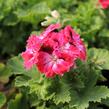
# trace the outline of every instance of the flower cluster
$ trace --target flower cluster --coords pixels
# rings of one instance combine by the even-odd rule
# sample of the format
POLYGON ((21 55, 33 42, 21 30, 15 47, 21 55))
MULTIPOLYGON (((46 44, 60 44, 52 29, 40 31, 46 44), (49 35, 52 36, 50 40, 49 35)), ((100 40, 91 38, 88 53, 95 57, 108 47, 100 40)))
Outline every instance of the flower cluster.
POLYGON ((43 73, 47 76, 45 77, 52 77, 56 75, 61 75, 61 76, 66 72, 67 72, 72 68, 75 66, 75 60, 78 59, 85 60, 86 58, 86 50, 84 45, 81 39, 80 38, 79 34, 78 34, 69 26, 67 26, 59 31, 60 25, 61 24, 51 24, 40 36, 32 35, 31 35, 27 41, 26 51, 21 54, 23 59, 24 59, 24 66, 28 69, 29 69, 34 65, 36 65, 41 73, 43 73), (58 29, 57 31, 55 30, 58 29))
POLYGON ((99 0, 99 2, 102 8, 105 9, 109 7, 109 0, 99 0))

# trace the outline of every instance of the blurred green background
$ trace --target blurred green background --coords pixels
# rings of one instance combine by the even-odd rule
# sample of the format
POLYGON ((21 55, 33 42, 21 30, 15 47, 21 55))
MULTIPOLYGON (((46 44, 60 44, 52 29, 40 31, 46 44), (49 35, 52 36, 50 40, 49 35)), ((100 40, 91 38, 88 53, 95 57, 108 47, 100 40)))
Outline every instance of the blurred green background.
POLYGON ((45 22, 46 26, 52 23, 59 22, 64 26, 68 24, 72 26, 78 31, 85 41, 89 43, 89 47, 91 46, 104 47, 109 49, 108 43, 109 39, 109 29, 108 31, 109 25, 109 11, 101 9, 99 5, 97 8, 97 0, 48 0, 0 0, 0 60, 3 61, 11 56, 16 55, 24 50, 25 48, 26 41, 32 31, 35 31, 40 32, 43 28, 40 23, 44 21, 47 19, 43 19, 47 16, 48 16, 52 18, 48 18, 46 22, 45 22), (55 19, 51 17, 51 12, 51 11, 56 10, 59 12, 60 16, 59 18, 55 19))
MULTIPOLYGON (((62 26, 62 28, 67 25, 71 25, 80 35, 81 37, 84 41, 88 49, 93 47, 106 49, 109 50, 109 8, 105 10, 102 9, 100 5, 96 5, 98 4, 98 0, 0 0, 0 109, 5 103, 6 105, 1 109, 6 109, 7 107, 7 103, 8 102, 10 98, 15 98, 15 100, 14 101, 10 101, 9 109, 16 109, 15 106, 18 109, 28 109, 28 107, 21 107, 22 105, 22 101, 20 102, 18 101, 22 100, 22 94, 15 94, 18 93, 18 88, 16 91, 16 87, 25 83, 25 79, 22 80, 22 76, 19 80, 19 76, 24 75, 29 76, 34 79, 37 75, 33 69, 30 74, 26 73, 23 75, 22 72, 23 70, 25 72, 20 61, 19 56, 17 59, 16 57, 11 60, 7 60, 17 55, 23 51, 25 50, 26 42, 30 34, 34 33, 35 34, 39 34, 49 25, 53 23, 60 23, 62 26), (16 81, 21 82, 21 83, 16 84, 16 86, 13 85, 13 82, 16 77, 16 81), (13 68, 16 72, 12 73, 13 68), (53 14, 53 13, 55 9, 56 13, 53 14), (6 103, 6 98, 7 96, 7 101, 6 103), (54 15, 56 14, 57 16, 54 15)), ((106 51, 104 49, 104 52, 101 52, 100 56, 104 55, 105 60, 108 60, 107 55, 108 57, 108 52, 107 50, 106 55, 102 54, 106 51)), ((96 57, 99 53, 99 50, 94 50, 97 52, 96 57)), ((31 106, 35 104, 34 103, 32 104, 30 99, 31 106)), ((93 109, 95 109, 94 106, 96 105, 92 105, 93 109)), ((92 52, 94 51, 90 51, 90 55, 92 52)), ((107 102, 103 104, 107 104, 109 105, 107 102)), ((41 108, 37 108, 39 109, 43 109, 43 107, 41 108)), ((101 77, 99 77, 103 79, 105 78, 101 77)), ((26 80, 28 80, 27 76, 26 80)), ((33 89, 32 85, 30 85, 33 89)), ((27 104, 26 102, 25 100, 25 104, 27 104)), ((109 82, 105 83, 108 84, 109 82)), ((34 83, 29 83, 32 84, 34 83)), ((99 109, 101 108, 96 108, 99 109)))

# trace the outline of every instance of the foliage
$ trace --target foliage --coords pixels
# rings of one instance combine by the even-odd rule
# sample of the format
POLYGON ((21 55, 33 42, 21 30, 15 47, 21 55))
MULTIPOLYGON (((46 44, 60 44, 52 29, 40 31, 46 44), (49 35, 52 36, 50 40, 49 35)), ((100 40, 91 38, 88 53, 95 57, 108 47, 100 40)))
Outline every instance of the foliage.
MULTIPOLYGON (((13 106, 17 106, 18 107, 23 105, 18 103, 22 103, 22 96, 25 96, 23 100, 29 102, 29 106, 24 108, 36 107, 41 108, 52 109, 52 107, 58 108, 63 107, 70 109, 74 108, 75 109, 84 109, 88 108, 90 102, 92 103, 101 102, 108 97, 109 97, 109 89, 105 86, 101 86, 97 85, 98 80, 99 80, 101 75, 103 76, 101 72, 101 69, 109 68, 109 64, 107 64, 107 58, 103 58, 105 63, 104 63, 100 65, 99 64, 97 61, 101 61, 102 56, 105 56, 105 54, 101 54, 103 55, 100 54, 108 51, 104 49, 97 49, 91 48, 93 49, 89 49, 89 52, 88 61, 83 63, 84 62, 77 61, 77 68, 74 69, 70 72, 65 74, 63 77, 47 78, 42 74, 34 67, 30 70, 28 71, 23 68, 23 62, 21 56, 15 57, 9 60, 7 65, 8 65, 12 72, 10 72, 17 76, 15 79, 15 87, 19 89, 20 93, 21 94, 16 95, 15 100, 11 100, 8 105, 9 109, 14 109, 15 107, 13 106), (97 54, 93 55, 96 52, 100 52, 102 53, 98 53, 96 61, 92 61, 96 58, 92 57, 94 56, 96 57, 96 55, 97 54), (96 67, 96 66, 100 66, 101 67, 96 67), (93 52, 90 51, 93 50, 93 52)), ((106 56, 108 57, 109 54, 107 52, 106 56)))
POLYGON ((102 109, 102 105, 109 107, 109 90, 108 86, 100 83, 104 83, 104 79, 105 80, 109 79, 103 76, 102 70, 106 70, 109 71, 109 13, 109 9, 104 10, 100 8, 97 4, 97 0, 0 0, 0 44, 0 108, 6 105, 7 109, 33 109, 31 108, 38 109, 102 109), (86 45, 87 49, 87 61, 83 62, 77 59, 77 66, 69 72, 68 72, 62 77, 57 76, 53 78, 47 78, 42 74, 38 70, 35 65, 31 70, 26 70, 23 65, 23 61, 19 53, 24 50, 26 40, 28 36, 31 32, 35 34, 39 34, 44 28, 50 24, 60 22, 63 27, 67 25, 71 25, 80 34, 84 41, 86 45), (8 60, 5 59, 8 57, 13 57, 8 60), (53 10, 56 10, 56 13, 53 13, 53 10), (19 56, 13 56, 17 54, 19 56))

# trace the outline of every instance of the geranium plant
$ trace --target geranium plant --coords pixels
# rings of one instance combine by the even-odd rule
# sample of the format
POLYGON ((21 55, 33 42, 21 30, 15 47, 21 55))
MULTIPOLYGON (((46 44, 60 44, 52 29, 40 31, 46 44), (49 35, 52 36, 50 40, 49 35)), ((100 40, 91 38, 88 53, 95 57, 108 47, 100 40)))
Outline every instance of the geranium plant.
POLYGON ((36 65, 38 67, 39 71, 43 73, 48 77, 52 77, 56 75, 60 75, 62 76, 65 72, 69 72, 70 69, 76 66, 75 63, 76 60, 78 59, 85 60, 86 58, 86 50, 84 45, 81 39, 80 38, 79 34, 78 34, 69 26, 67 26, 63 29, 58 32, 53 31, 57 29, 61 26, 58 24, 51 24, 40 36, 32 35, 30 36, 27 42, 27 44, 26 51, 22 53, 22 56, 24 60, 24 64, 27 69, 29 69, 34 65, 36 65))
MULTIPOLYGON (((10 39, 8 36, 10 28, 13 24, 14 31, 11 31, 10 34, 18 36, 11 39, 13 45, 17 49, 21 46, 20 52, 18 56, 14 56, 5 63, 0 63, 0 109, 100 109, 109 108, 109 98, 108 77, 108 73, 105 77, 104 72, 109 72, 109 48, 108 43, 109 33, 108 10, 109 5, 108 0, 98 0, 94 1, 90 0, 69 0, 65 0, 60 1, 56 0, 44 0, 40 1, 30 0, 32 1, 27 0, 19 1, 7 0, 13 6, 9 8, 7 2, 6 3, 2 0, 0 1, 2 5, 0 5, 0 9, 3 9, 2 14, 4 11, 3 17, 0 17, 2 24, 2 29, 0 30, 0 34, 6 34, 5 38, 10 39), (17 19, 11 20, 6 20, 10 15, 11 14, 17 19), (16 43, 17 42, 23 43, 17 47, 16 43), (5 11, 3 5, 7 7, 5 11), (2 32, 8 30, 7 33, 2 32), (19 35, 23 34, 22 38, 19 35), (31 33, 28 38, 28 34, 31 33), (24 37, 25 35, 25 39, 22 39, 24 37), (14 42, 15 38, 17 40, 14 42)), ((12 51, 14 49, 7 51, 7 45, 2 54, 4 56, 12 51)), ((7 44, 4 38, 5 42, 1 40, 2 44, 0 46, 3 47, 3 43, 7 44)))

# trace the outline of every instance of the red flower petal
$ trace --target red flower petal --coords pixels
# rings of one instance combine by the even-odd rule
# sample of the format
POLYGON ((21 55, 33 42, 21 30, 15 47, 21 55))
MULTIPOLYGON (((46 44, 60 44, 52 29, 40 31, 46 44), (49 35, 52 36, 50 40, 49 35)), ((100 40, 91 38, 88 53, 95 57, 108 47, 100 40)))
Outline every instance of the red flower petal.
POLYGON ((102 8, 105 9, 109 7, 109 0, 99 0, 99 2, 102 8))
POLYGON ((57 74, 59 75, 63 75, 63 73, 68 72, 66 71, 70 71, 69 70, 72 65, 72 62, 68 62, 63 59, 59 59, 55 54, 55 56, 47 53, 45 52, 40 52, 38 57, 38 61, 37 65, 39 70, 40 70, 43 74, 44 72, 47 77, 51 77, 57 74))
POLYGON ((37 58, 38 54, 36 53, 32 54, 34 53, 32 53, 28 50, 24 52, 21 54, 21 55, 24 61, 24 67, 25 65, 26 69, 30 69, 36 62, 37 64, 37 58))

